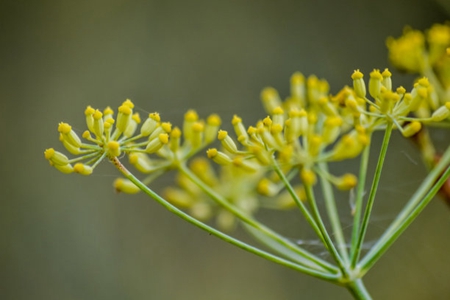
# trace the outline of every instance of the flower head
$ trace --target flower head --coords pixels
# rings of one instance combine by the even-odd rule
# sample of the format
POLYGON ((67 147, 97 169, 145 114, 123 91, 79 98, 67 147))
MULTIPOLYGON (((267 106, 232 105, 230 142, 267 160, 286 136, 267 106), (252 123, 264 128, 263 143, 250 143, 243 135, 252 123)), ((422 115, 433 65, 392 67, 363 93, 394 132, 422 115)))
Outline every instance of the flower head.
MULTIPOLYGON (((180 145, 181 131, 176 127, 172 129, 171 123, 161 121, 160 114, 151 112, 143 123, 138 113, 133 113, 134 103, 128 99, 118 107, 116 119, 113 111, 109 106, 102 112, 89 106, 85 109, 85 117, 88 130, 82 134, 83 142, 68 123, 61 122, 58 127, 61 142, 68 151, 77 157, 71 159, 52 148, 45 150, 45 158, 56 168, 64 173, 77 173, 85 175, 90 175, 98 164, 105 158, 112 160, 125 154, 129 156, 130 163, 140 171, 148 174, 167 169, 189 158, 200 149, 214 140, 220 125, 220 118, 216 115, 211 115, 206 122, 199 120, 195 111, 191 110, 186 113, 184 126, 185 138, 184 144, 180 145), (157 154, 161 159, 150 159, 149 154, 157 154)), ((132 191, 122 180, 115 184, 116 190, 125 192, 132 191)))

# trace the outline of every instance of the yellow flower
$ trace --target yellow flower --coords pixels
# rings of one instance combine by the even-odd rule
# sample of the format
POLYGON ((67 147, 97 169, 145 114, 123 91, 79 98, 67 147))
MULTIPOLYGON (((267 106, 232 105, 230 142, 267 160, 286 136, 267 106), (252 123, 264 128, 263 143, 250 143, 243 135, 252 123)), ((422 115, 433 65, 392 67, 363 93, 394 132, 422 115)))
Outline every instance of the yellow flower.
MULTIPOLYGON (((63 173, 70 173, 74 172, 84 175, 90 175, 98 164, 105 158, 111 159, 121 156, 122 153, 143 152, 143 148, 154 140, 148 140, 141 143, 135 143, 136 140, 146 137, 155 131, 159 126, 159 120, 155 122, 155 115, 151 114, 144 124, 140 134, 133 136, 140 121, 139 114, 132 114, 132 110, 134 106, 131 100, 127 99, 118 109, 117 121, 113 117, 113 111, 108 107, 102 112, 89 106, 85 109, 85 116, 88 129, 82 135, 86 142, 81 140, 68 123, 61 122, 58 127, 61 142, 70 153, 79 156, 71 159, 51 148, 45 151, 45 157, 50 163, 63 173), (72 163, 77 163, 75 164, 72 168, 72 163)), ((167 143, 167 138, 162 141, 167 143)))
POLYGON ((409 72, 416 73, 420 73, 424 67, 424 63, 423 59, 425 50, 425 39, 423 33, 417 30, 413 30, 408 27, 404 29, 403 35, 400 38, 396 39, 392 37, 389 37, 386 42, 389 52, 389 58, 392 64, 399 69, 409 72))

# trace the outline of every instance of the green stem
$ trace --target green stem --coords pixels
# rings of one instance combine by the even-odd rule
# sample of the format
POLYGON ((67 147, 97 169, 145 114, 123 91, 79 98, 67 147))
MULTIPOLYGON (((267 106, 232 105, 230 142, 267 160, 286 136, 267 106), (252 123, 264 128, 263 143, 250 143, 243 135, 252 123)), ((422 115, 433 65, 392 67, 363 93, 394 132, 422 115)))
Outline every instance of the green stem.
POLYGON ((274 170, 280 178, 286 188, 298 207, 305 218, 306 220, 310 225, 316 233, 317 235, 324 244, 326 243, 324 239, 323 235, 318 225, 304 204, 298 196, 294 190, 288 179, 286 177, 280 168, 276 160, 273 160, 272 162, 274 170))
POLYGON ((441 105, 448 101, 448 93, 442 85, 438 78, 429 64, 427 63, 426 67, 424 68, 423 75, 428 78, 430 82, 435 89, 437 93, 440 100, 441 105))
POLYGON ((378 241, 361 261, 359 264, 360 268, 363 273, 367 272, 392 244, 406 229, 410 225, 433 198, 442 186, 450 176, 450 167, 447 166, 450 164, 450 147, 449 147, 437 165, 430 173, 403 209, 378 241))
POLYGON ((388 147, 391 135, 393 128, 393 123, 391 122, 387 125, 380 153, 373 180, 362 222, 355 248, 352 258, 351 263, 351 267, 354 268, 360 256, 362 246, 368 226, 373 206, 381 175, 382 170, 388 147))
POLYGON ((326 270, 333 273, 338 273, 336 267, 314 255, 299 247, 295 244, 289 241, 282 236, 272 230, 241 211, 212 189, 199 178, 188 168, 183 164, 179 164, 178 170, 184 174, 198 186, 208 195, 220 205, 232 213, 241 220, 264 234, 280 244, 281 245, 296 252, 307 260, 307 266, 322 271, 326 270))
POLYGON ((353 296, 355 299, 362 300, 371 300, 372 298, 365 287, 362 280, 361 279, 357 279, 348 283, 346 286, 349 291, 353 296))
MULTIPOLYGON (((321 185, 323 193, 324 200, 327 212, 333 232, 333 235, 337 243, 340 255, 344 261, 345 264, 348 264, 349 258, 346 243, 341 225, 338 211, 336 205, 333 189, 329 181, 322 177, 321 180, 321 185)), ((317 165, 323 172, 328 173, 328 168, 327 163, 322 162, 317 165)))
POLYGON ((339 275, 335 274, 320 272, 307 267, 305 267, 269 253, 261 250, 221 232, 199 221, 180 210, 168 202, 141 182, 123 166, 116 156, 112 161, 114 164, 123 175, 137 186, 146 194, 154 199, 168 210, 178 216, 190 223, 225 241, 249 252, 271 261, 306 274, 331 282, 336 283, 339 278, 339 275))
POLYGON ((362 211, 363 204, 363 200, 365 191, 366 178, 370 151, 370 144, 364 150, 361 157, 360 168, 358 183, 355 202, 353 222, 352 236, 351 241, 351 257, 355 256, 356 249, 358 241, 358 236, 360 228, 360 223, 362 211))
POLYGON ((308 201, 311 207, 312 213, 317 223, 321 233, 324 238, 325 245, 335 261, 339 267, 345 278, 349 276, 348 271, 341 258, 333 243, 323 222, 318 209, 315 198, 313 189, 311 185, 305 185, 305 190, 308 201))

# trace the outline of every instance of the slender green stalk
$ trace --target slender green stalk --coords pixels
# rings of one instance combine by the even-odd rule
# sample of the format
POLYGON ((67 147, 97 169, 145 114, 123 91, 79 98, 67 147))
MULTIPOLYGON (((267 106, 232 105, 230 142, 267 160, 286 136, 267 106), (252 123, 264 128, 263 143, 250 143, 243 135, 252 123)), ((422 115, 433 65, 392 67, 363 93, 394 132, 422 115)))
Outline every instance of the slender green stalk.
POLYGON ((351 294, 352 294, 355 299, 364 300, 371 300, 372 298, 366 289, 361 279, 357 279, 347 284, 347 288, 351 294))
POLYGON ((435 89, 439 97, 441 104, 445 103, 446 102, 448 97, 448 93, 444 88, 432 68, 428 63, 424 69, 423 74, 423 75, 427 77, 432 85, 435 89))
POLYGON ((339 275, 335 274, 320 272, 307 267, 302 266, 254 247, 234 238, 215 229, 199 221, 180 210, 168 202, 141 182, 121 164, 121 162, 115 157, 112 161, 114 164, 123 175, 137 186, 146 194, 154 199, 168 210, 178 216, 192 224, 223 240, 240 248, 254 254, 271 261, 287 267, 315 277, 335 283, 339 280, 339 275))
POLYGON ((335 261, 339 267, 344 276, 344 277, 348 277, 349 273, 333 243, 323 222, 318 209, 315 198, 313 189, 311 185, 305 185, 305 190, 309 203, 311 207, 312 213, 315 219, 324 238, 325 245, 335 261))
POLYGON ((326 243, 324 239, 323 235, 318 225, 304 204, 299 198, 289 181, 284 174, 275 160, 272 161, 272 162, 274 170, 280 178, 286 188, 298 207, 305 218, 306 220, 310 225, 316 233, 319 238, 324 244, 326 243))
POLYGON ((389 122, 386 128, 384 137, 378 160, 377 166, 375 170, 375 174, 373 179, 372 184, 364 214, 361 226, 353 255, 351 259, 351 264, 352 268, 354 268, 360 256, 362 246, 368 226, 373 206, 381 175, 382 169, 386 155, 391 135, 393 128, 393 123, 389 122))
POLYGON ((450 146, 443 157, 443 158, 433 171, 429 175, 413 196, 405 207, 384 233, 378 241, 361 261, 359 264, 362 273, 366 273, 374 264, 387 250, 394 242, 418 216, 433 198, 442 186, 450 176, 450 167, 447 166, 450 162, 450 146), (447 168, 443 174, 442 171, 445 168, 447 168), (430 181, 432 185, 430 189, 430 181), (437 182, 435 180, 439 178, 437 182))
POLYGON ((358 242, 358 236, 360 228, 360 223, 362 211, 363 204, 363 200, 365 191, 366 178, 369 159, 370 149, 370 144, 364 150, 361 157, 360 168, 358 180, 357 193, 356 191, 355 205, 353 215, 353 224, 351 242, 351 249, 350 253, 351 257, 355 256, 356 249, 358 242))
POLYGON ((309 267, 319 267, 319 270, 325 270, 336 273, 339 271, 334 266, 314 255, 299 247, 264 225, 247 215, 230 203, 220 195, 218 194, 208 186, 200 179, 188 168, 184 164, 180 164, 178 168, 184 174, 198 186, 207 194, 220 205, 232 213, 241 220, 268 236, 282 245, 294 251, 306 259, 314 264, 308 264, 309 267))
MULTIPOLYGON (((340 221, 339 214, 336 205, 333 189, 329 181, 322 177, 321 180, 321 185, 323 193, 324 200, 331 226, 333 231, 333 235, 336 241, 339 252, 345 264, 349 263, 349 257, 346 244, 342 228, 340 221)), ((328 164, 323 162, 318 164, 318 167, 324 171, 324 172, 328 173, 328 164)))

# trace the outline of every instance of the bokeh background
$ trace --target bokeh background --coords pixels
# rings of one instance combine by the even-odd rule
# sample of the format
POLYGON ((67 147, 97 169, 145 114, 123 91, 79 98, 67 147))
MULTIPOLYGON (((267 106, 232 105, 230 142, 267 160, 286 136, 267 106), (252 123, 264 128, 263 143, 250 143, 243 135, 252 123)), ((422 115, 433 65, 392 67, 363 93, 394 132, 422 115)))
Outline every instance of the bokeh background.
MULTIPOLYGON (((83 111, 87 105, 116 107, 127 98, 133 99, 141 115, 158 110, 164 119, 180 125, 185 110, 195 107, 202 117, 214 112, 220 113, 226 122, 237 112, 249 125, 265 115, 259 103, 259 90, 268 85, 276 87, 284 97, 288 94, 290 76, 295 70, 329 79, 332 92, 351 82, 350 75, 357 67, 366 73, 389 66, 384 41, 388 35, 399 36, 405 24, 422 30, 450 18, 449 1, 412 0, 344 1, 98 1, 37 1, 1 0, 0 5, 0 191, 0 299, 218 299, 350 299, 347 291, 263 260, 219 240, 177 218, 143 195, 128 196, 114 193, 111 184, 118 174, 108 162, 103 163, 92 176, 63 175, 49 166, 42 153, 46 147, 60 148, 56 127, 59 121, 69 122, 79 133, 85 130, 83 111)), ((366 277, 366 285, 376 299, 450 299, 450 208, 437 198, 380 261, 366 277)), ((426 173, 415 147, 396 134, 388 156, 370 236, 373 240, 389 222, 426 173)), ((308 230, 280 214, 263 213, 260 217, 281 230, 286 229, 293 238, 314 241, 308 230)), ((403 84, 409 88, 412 77, 394 73, 394 85, 403 84)), ((436 136, 442 145, 448 144, 449 133, 437 132, 436 136)), ((153 186, 158 191, 170 182, 168 177, 153 186)), ((338 174, 345 167, 355 168, 354 164, 336 166, 338 174)), ((348 210, 345 194, 339 205, 348 210)), ((374 154, 379 144, 379 136, 373 142, 374 154)), ((245 234, 238 229, 235 235, 245 239, 245 234)))

